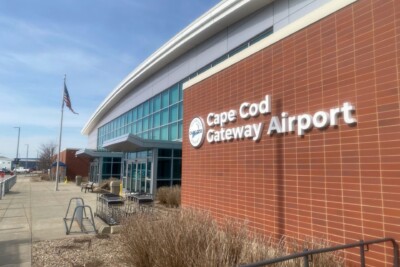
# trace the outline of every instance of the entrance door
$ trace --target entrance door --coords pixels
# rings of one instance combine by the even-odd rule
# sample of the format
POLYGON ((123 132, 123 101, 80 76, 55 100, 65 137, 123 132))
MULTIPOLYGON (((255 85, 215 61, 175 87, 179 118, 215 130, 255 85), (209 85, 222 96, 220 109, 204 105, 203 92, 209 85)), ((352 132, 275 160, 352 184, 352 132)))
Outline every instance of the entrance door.
POLYGON ((97 160, 96 160, 92 162, 91 161, 90 166, 89 181, 96 183, 98 183, 99 169, 99 165, 97 160))
POLYGON ((151 193, 151 162, 146 159, 139 159, 135 160, 126 160, 126 179, 124 184, 124 188, 128 191, 132 192, 147 193, 151 193))

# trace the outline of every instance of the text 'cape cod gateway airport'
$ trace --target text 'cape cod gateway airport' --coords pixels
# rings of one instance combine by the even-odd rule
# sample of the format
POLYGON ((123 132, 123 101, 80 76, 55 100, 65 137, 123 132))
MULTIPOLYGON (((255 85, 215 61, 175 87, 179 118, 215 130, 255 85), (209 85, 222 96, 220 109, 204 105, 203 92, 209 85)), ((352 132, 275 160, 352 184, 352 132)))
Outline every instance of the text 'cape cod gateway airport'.
MULTIPOLYGON (((286 235, 300 240, 325 239, 335 245, 387 237, 400 240, 400 110, 399 106, 400 62, 400 0, 264 0, 226 0, 219 3, 176 35, 142 63, 119 84, 101 104, 83 128, 82 133, 88 136, 88 147, 77 152, 77 156, 90 158, 90 180, 97 183, 110 177, 121 178, 125 191, 154 193, 157 187, 182 184, 182 205, 209 211, 217 219, 229 218, 247 222, 251 230, 278 239, 286 235)), ((393 261, 391 244, 378 244, 365 253, 368 266, 390 266, 393 261)), ((347 264, 359 263, 358 251, 349 250, 344 253, 347 264)))

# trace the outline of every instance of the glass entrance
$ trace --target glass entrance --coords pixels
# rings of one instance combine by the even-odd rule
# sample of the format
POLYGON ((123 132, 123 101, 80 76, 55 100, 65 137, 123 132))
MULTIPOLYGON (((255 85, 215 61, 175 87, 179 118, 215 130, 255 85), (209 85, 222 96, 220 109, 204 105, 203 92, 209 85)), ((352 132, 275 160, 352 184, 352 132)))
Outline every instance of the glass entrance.
POLYGON ((151 161, 144 159, 138 159, 136 160, 127 160, 125 165, 126 175, 126 180, 124 176, 124 188, 128 191, 132 192, 145 193, 151 193, 151 161))
POLYGON ((99 167, 98 160, 94 160, 94 161, 90 163, 90 170, 89 177, 89 181, 96 183, 98 183, 99 171, 99 167))

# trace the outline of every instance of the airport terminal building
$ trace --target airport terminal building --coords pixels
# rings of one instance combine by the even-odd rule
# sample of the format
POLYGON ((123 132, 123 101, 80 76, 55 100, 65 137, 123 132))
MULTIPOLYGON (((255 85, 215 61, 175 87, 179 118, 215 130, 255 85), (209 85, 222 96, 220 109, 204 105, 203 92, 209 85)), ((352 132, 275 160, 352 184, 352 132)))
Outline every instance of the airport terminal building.
MULTIPOLYGON (((400 239, 400 92, 400 0, 224 0, 215 6, 175 36, 141 64, 117 86, 98 108, 81 131, 89 138, 88 149, 79 151, 78 155, 91 156, 97 179, 104 179, 111 174, 122 178, 125 190, 154 193, 158 186, 182 184, 182 205, 207 210, 217 218, 231 218, 246 221, 252 230, 277 238, 289 236, 301 239, 324 238, 335 244, 342 244, 385 237, 400 239)), ((368 266, 390 266, 393 259, 391 245, 375 245, 366 253, 368 266)), ((345 253, 348 263, 359 261, 358 249, 345 253)))

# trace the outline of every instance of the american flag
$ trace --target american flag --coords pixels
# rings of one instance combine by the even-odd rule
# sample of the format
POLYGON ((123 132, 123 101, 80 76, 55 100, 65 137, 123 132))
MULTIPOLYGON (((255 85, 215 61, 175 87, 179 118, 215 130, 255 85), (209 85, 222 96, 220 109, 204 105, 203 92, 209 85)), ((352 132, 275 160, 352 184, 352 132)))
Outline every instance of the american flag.
POLYGON ((72 109, 71 102, 67 88, 66 84, 65 83, 64 81, 64 96, 63 98, 66 105, 71 111, 72 112, 75 114, 79 114, 77 113, 72 109))

